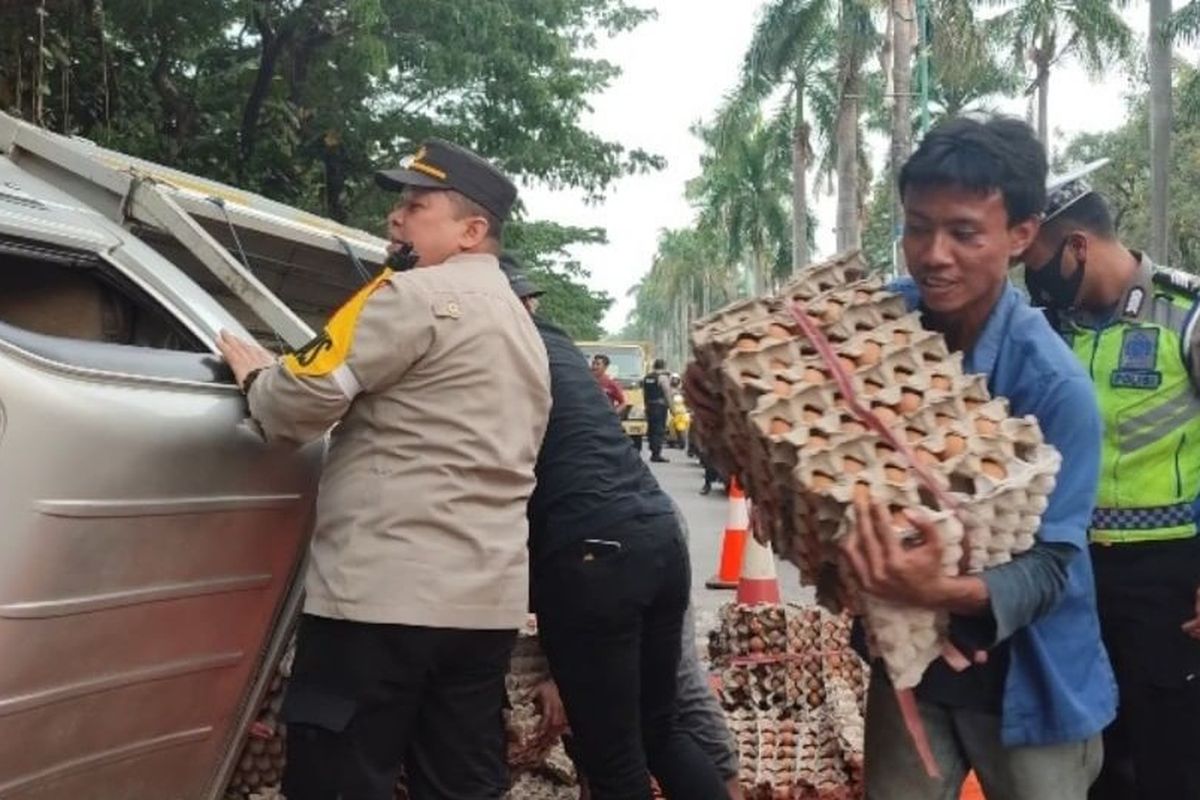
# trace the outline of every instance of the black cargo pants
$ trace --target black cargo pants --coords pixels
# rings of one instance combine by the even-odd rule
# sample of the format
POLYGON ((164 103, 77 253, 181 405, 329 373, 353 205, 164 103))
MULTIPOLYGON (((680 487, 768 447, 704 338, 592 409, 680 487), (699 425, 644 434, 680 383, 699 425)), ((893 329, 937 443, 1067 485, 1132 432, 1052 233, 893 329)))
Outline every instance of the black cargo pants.
POLYGON ((646 406, 649 446, 652 457, 660 458, 666 434, 666 429, 668 418, 668 409, 665 403, 648 403, 646 406))
POLYGON ((1200 643, 1179 630, 1181 624, 1195 615, 1195 592, 1200 580, 1200 538, 1181 540, 1091 547, 1102 635, 1116 674, 1119 693, 1118 717, 1104 732, 1105 763, 1088 797, 1092 800, 1200 799, 1200 643))
POLYGON ((287 762, 282 789, 288 800, 391 800, 403 766, 411 800, 499 800, 508 788, 502 708, 505 700, 505 676, 516 635, 516 630, 467 630, 364 623, 304 615, 299 626, 296 656, 282 714, 287 727, 287 762))
POLYGON ((690 591, 690 567, 686 546, 673 513, 634 518, 540 560, 534 567, 533 588, 541 643, 562 698, 572 732, 571 755, 587 777, 594 800, 651 800, 650 773, 671 800, 721 800, 728 795, 715 765, 695 741, 681 730, 676 712, 677 675, 681 654, 681 633, 690 591))

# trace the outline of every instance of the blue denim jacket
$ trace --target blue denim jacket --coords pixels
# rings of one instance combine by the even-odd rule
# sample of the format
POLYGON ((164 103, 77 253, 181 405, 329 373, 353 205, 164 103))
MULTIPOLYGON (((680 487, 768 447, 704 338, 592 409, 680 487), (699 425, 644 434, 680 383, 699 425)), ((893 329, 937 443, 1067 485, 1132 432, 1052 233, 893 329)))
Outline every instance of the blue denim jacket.
MULTIPOLYGON (((1062 466, 1038 535, 1039 541, 1069 546, 1070 557, 1066 564, 1066 583, 1053 603, 1045 603, 1047 592, 1030 586, 1019 566, 1020 557, 1013 562, 1014 569, 985 570, 982 576, 988 586, 997 642, 1009 643, 1009 666, 1004 686, 1001 735, 1006 746, 1046 745, 1086 739, 1101 731, 1116 715, 1116 684, 1108 657, 1100 638, 1092 567, 1087 547, 1087 533, 1096 494, 1102 429, 1093 386, 1079 363, 1039 310, 1032 308, 1010 283, 995 305, 974 348, 963 356, 965 371, 985 374, 991 394, 1007 398, 1013 416, 1034 415, 1046 440, 1062 453, 1062 466)), ((889 288, 905 296, 911 310, 919 305, 918 289, 910 279, 902 279, 889 288)))

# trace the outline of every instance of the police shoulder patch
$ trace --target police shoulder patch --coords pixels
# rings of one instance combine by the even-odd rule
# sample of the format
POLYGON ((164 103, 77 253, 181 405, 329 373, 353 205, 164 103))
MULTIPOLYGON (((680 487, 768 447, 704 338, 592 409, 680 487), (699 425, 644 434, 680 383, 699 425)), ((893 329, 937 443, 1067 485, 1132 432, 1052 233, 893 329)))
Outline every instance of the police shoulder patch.
POLYGON ((1155 327, 1128 327, 1123 331, 1119 363, 1119 370, 1135 370, 1149 371, 1155 368, 1157 360, 1159 329, 1155 327))
POLYGON ((300 348, 284 357, 284 367, 294 375, 316 377, 329 375, 343 365, 349 355, 357 321, 368 298, 390 278, 392 271, 386 268, 375 278, 364 286, 333 314, 323 331, 300 348))

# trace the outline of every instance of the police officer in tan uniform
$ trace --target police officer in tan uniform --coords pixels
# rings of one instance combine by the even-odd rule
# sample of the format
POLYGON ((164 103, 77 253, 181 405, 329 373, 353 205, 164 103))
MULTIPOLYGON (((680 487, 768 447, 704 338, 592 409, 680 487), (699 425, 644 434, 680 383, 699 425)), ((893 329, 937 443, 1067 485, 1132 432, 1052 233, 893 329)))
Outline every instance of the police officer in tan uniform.
POLYGON ((507 787, 501 706, 510 651, 528 608, 527 502, 534 487, 534 467, 550 408, 547 355, 538 333, 498 265, 501 227, 516 197, 515 186, 487 162, 467 150, 433 139, 398 169, 378 173, 379 185, 402 193, 388 220, 392 245, 413 248, 414 269, 382 272, 333 315, 324 331, 309 345, 279 361, 257 346, 223 333, 221 345, 256 418, 270 438, 304 442, 320 436, 335 423, 321 484, 296 658, 283 713, 289 733, 284 792, 290 800, 390 800, 403 766, 412 799, 479 800, 504 797, 507 787))

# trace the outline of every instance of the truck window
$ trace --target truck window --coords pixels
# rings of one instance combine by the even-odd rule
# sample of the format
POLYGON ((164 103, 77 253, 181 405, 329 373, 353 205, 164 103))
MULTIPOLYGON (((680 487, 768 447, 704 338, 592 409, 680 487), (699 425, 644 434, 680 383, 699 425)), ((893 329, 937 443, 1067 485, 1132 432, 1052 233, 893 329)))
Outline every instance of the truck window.
POLYGON ((30 241, 0 237, 0 341, 58 364, 118 374, 207 383, 230 384, 234 381, 228 367, 164 308, 95 253, 65 249, 30 241))
POLYGON ((0 322, 34 333, 78 340, 191 352, 204 352, 205 348, 153 300, 117 274, 103 260, 91 253, 44 246, 37 243, 0 239, 0 322))

